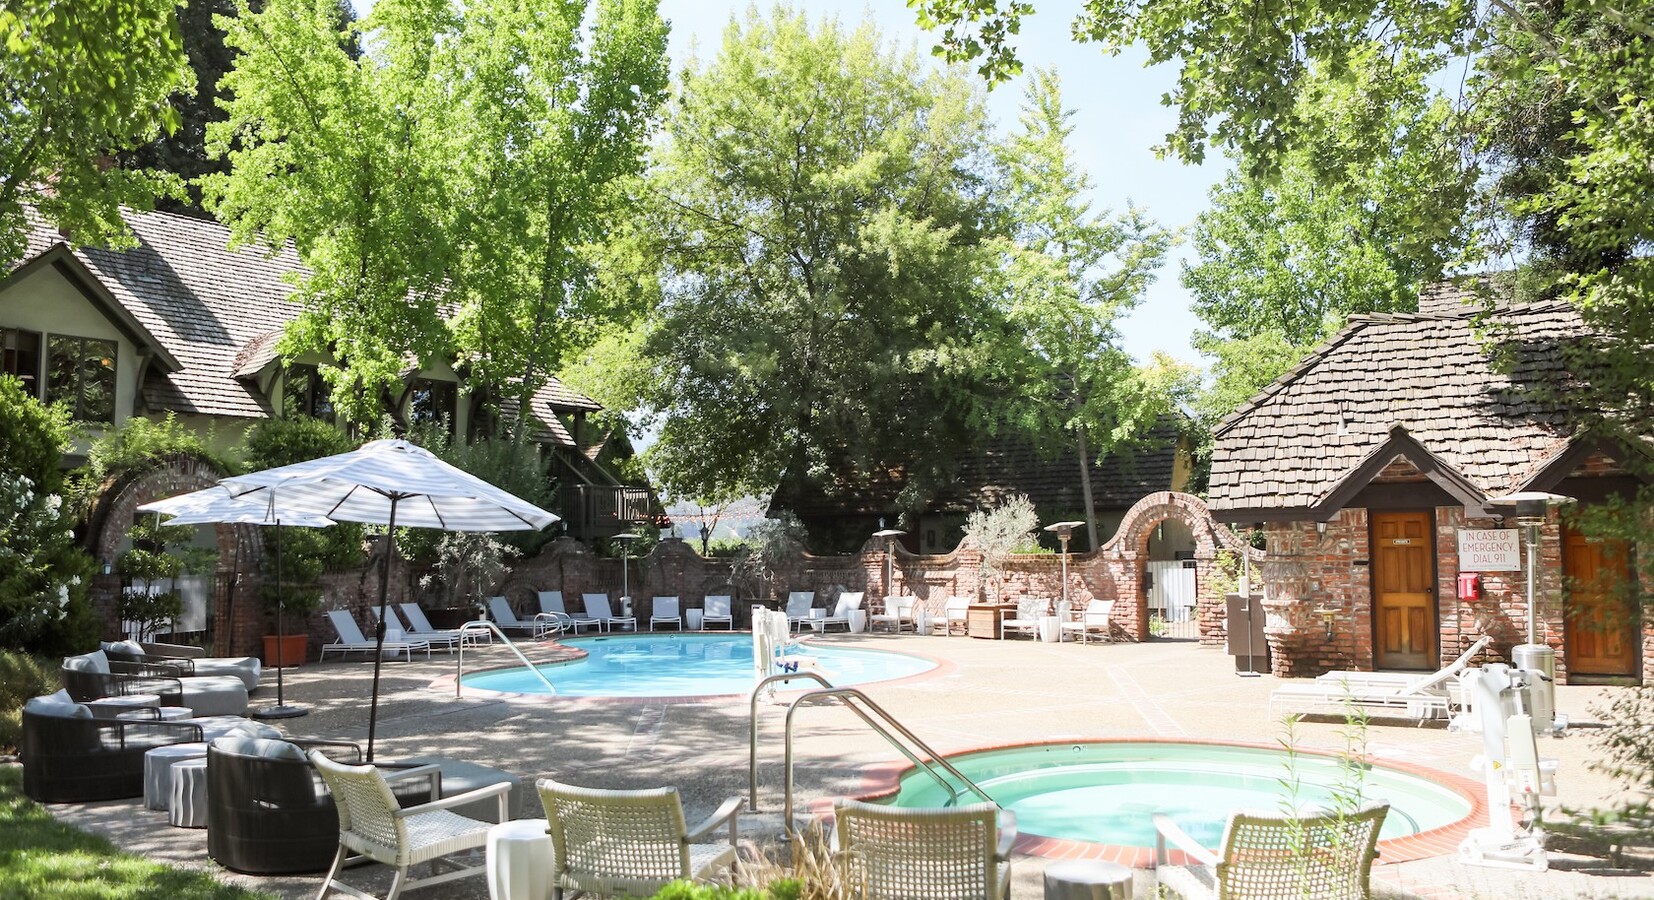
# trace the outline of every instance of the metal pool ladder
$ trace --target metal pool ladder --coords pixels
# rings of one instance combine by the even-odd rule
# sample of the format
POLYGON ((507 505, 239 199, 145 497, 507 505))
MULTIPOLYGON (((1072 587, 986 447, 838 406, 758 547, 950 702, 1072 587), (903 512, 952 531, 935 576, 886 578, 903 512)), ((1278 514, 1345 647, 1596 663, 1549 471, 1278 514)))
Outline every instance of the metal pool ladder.
POLYGON ((554 687, 540 671, 494 623, 485 619, 478 619, 463 624, 459 630, 459 649, 456 655, 456 698, 461 697, 462 683, 461 679, 467 635, 480 633, 489 634, 503 642, 544 685, 548 693, 553 695, 557 693, 554 687))
POLYGON ((821 690, 811 690, 800 695, 788 705, 785 721, 784 742, 784 799, 783 820, 786 837, 790 839, 796 835, 793 819, 794 799, 794 756, 793 741, 795 712, 802 706, 837 700, 897 750, 917 769, 925 773, 948 793, 948 806, 957 805, 962 791, 936 770, 939 767, 958 781, 968 793, 972 793, 991 803, 997 803, 983 789, 860 690, 848 687, 835 687, 817 672, 803 671, 769 676, 759 681, 751 693, 749 721, 749 810, 758 810, 758 700, 762 691, 773 682, 795 679, 809 679, 823 686, 821 690))

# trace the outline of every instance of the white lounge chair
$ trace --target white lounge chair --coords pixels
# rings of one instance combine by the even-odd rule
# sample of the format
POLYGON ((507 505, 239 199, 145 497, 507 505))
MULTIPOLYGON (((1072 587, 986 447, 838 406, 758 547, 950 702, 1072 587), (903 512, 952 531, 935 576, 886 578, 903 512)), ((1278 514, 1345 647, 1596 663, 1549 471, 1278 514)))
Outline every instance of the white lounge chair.
POLYGON ((805 626, 819 624, 819 620, 811 620, 810 611, 814 605, 815 591, 794 591, 789 593, 785 612, 792 630, 799 631, 805 626))
POLYGON ((837 625, 849 630, 852 613, 860 609, 865 597, 865 592, 861 591, 839 593, 832 613, 820 621, 824 631, 827 626, 837 625))
MULTIPOLYGON (((311 750, 309 758, 326 783, 339 811, 339 847, 319 897, 333 890, 372 900, 372 896, 337 880, 341 870, 358 856, 397 868, 385 900, 394 900, 401 892, 486 873, 484 864, 466 865, 448 857, 453 854, 486 848, 489 827, 507 820, 510 783, 500 783, 403 809, 381 771, 371 764, 359 766, 337 763, 318 750, 311 750), (451 810, 490 798, 498 804, 494 822, 474 819, 451 810), (416 880, 409 877, 410 867, 429 862, 433 875, 416 880), (451 871, 439 873, 438 860, 447 863, 451 871)), ((406 770, 397 774, 401 780, 417 770, 406 770)), ((417 769, 438 769, 434 765, 417 769)))
POLYGON ((1448 717, 1455 702, 1450 692, 1457 678, 1472 658, 1484 648, 1490 639, 1484 636, 1450 665, 1435 672, 1409 675, 1398 673, 1332 673, 1334 678, 1321 677, 1313 681, 1282 685, 1271 693, 1268 711, 1271 720, 1279 717, 1281 708, 1335 713, 1352 707, 1380 714, 1396 714, 1421 720, 1448 717))
POLYGON ((444 635, 461 637, 464 646, 473 646, 484 643, 492 643, 492 634, 485 631, 462 632, 455 629, 437 629, 432 626, 422 609, 415 602, 405 602, 400 604, 403 619, 408 626, 408 634, 418 638, 428 639, 433 636, 444 635))
POLYGON ((681 880, 708 881, 727 867, 732 874, 737 860, 737 820, 743 801, 737 797, 725 801, 711 816, 693 828, 687 827, 677 789, 607 790, 578 787, 543 778, 537 782, 551 840, 553 899, 560 900, 566 890, 605 896, 651 897, 671 882, 681 880), (717 831, 727 827, 726 840, 707 840, 717 831))
POLYGON ((1163 813, 1152 816, 1157 834, 1156 883, 1161 890, 1186 898, 1221 898, 1269 900, 1290 897, 1312 897, 1318 900, 1369 900, 1369 878, 1379 833, 1389 805, 1375 802, 1345 815, 1326 813, 1296 817, 1255 813, 1234 813, 1226 825, 1219 850, 1216 854, 1197 843, 1163 813), (1190 860, 1184 865, 1169 865, 1166 845, 1170 843, 1183 852, 1190 860))
POLYGON ((890 626, 892 632, 899 633, 905 625, 917 631, 917 623, 914 617, 914 612, 919 600, 913 595, 885 596, 883 612, 869 616, 868 631, 874 631, 880 623, 890 626))
MULTIPOLYGON (((425 641, 431 650, 444 650, 451 653, 461 644, 459 634, 447 633, 431 633, 415 635, 411 628, 405 627, 394 607, 387 606, 385 610, 386 616, 387 635, 398 634, 405 636, 412 636, 416 639, 425 641)), ((376 623, 379 619, 379 608, 374 605, 369 607, 370 614, 376 623)))
POLYGON ((593 620, 602 631, 613 631, 616 625, 624 626, 625 629, 635 631, 637 627, 637 618, 633 616, 617 616, 612 613, 608 593, 584 593, 582 597, 587 617, 593 620))
POLYGON ((963 633, 968 631, 968 609, 972 602, 968 597, 956 596, 950 596, 946 601, 944 606, 943 633, 952 635, 956 625, 963 633))
POLYGON ((1059 625, 1060 635, 1077 634, 1079 641, 1086 644, 1094 633, 1099 633, 1105 642, 1112 642, 1112 629, 1110 618, 1114 601, 1094 599, 1089 601, 1078 619, 1061 621, 1059 625))
POLYGON ((1001 610, 1000 636, 1002 640, 1012 631, 1026 632, 1031 637, 1036 637, 1040 617, 1049 614, 1051 603, 1048 599, 1024 598, 1019 601, 1015 610, 1001 610))
POLYGON ((595 628, 600 627, 596 621, 583 613, 579 614, 569 613, 566 609, 562 591, 537 591, 537 600, 541 612, 535 617, 557 622, 561 630, 579 633, 581 628, 595 628))
POLYGON ((655 631, 657 624, 674 624, 679 631, 683 631, 683 622, 679 609, 679 597, 675 596, 662 597, 658 596, 653 598, 649 623, 650 630, 655 631))
POLYGON ((505 596, 499 595, 488 598, 489 611, 497 627, 503 632, 525 634, 537 639, 543 638, 547 632, 551 630, 551 621, 539 619, 519 619, 505 596))
POLYGON ((843 799, 835 804, 833 847, 839 860, 851 869, 845 881, 864 886, 868 898, 905 898, 909 900, 954 900, 961 897, 994 900, 1009 897, 1010 855, 1017 833, 1015 814, 987 802, 951 808, 904 808, 843 799))
MULTIPOLYGON (((348 612, 341 610, 330 610, 326 612, 337 633, 338 641, 322 645, 319 660, 324 659, 329 652, 337 652, 343 655, 354 652, 374 653, 379 647, 377 641, 366 638, 355 621, 348 612)), ((422 639, 405 636, 401 641, 385 640, 383 649, 392 653, 393 657, 405 656, 410 662, 415 651, 424 651, 428 659, 430 655, 430 645, 422 639)))
POLYGON ((733 630, 732 599, 730 595, 707 595, 703 602, 702 629, 710 629, 713 624, 721 623, 728 629, 733 630))

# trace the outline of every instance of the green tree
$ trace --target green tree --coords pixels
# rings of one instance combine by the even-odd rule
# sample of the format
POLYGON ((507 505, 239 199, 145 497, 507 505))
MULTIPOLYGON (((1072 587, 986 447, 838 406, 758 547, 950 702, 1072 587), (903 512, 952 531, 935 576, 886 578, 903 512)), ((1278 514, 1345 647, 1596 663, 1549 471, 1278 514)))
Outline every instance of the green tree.
POLYGON ((0 648, 45 653, 82 651, 95 637, 98 625, 86 599, 87 582, 93 571, 93 560, 76 545, 73 535, 74 518, 63 497, 62 454, 70 444, 69 414, 59 406, 44 407, 13 377, 0 374, 0 446, 7 448, 0 460, 0 648))
POLYGON ((1022 339, 1003 345, 1010 350, 1005 383, 1013 388, 1000 418, 1021 427, 1041 445, 1062 447, 1077 459, 1089 545, 1098 547, 1090 459, 1128 445, 1154 425, 1170 404, 1145 395, 1152 382, 1139 378, 1130 357, 1120 348, 1116 320, 1138 304, 1174 241, 1173 233, 1156 226, 1142 208, 1130 205, 1119 215, 1093 210, 1083 196, 1093 188, 1089 178, 1077 165, 1068 144, 1072 111, 1064 110, 1057 76, 1044 70, 1034 72, 1018 130, 995 150, 1004 177, 1003 196, 1012 224, 1012 234, 1005 242, 1006 314, 1011 332, 1022 339))
POLYGON ((178 190, 176 177, 110 165, 112 155, 177 127, 178 118, 167 97, 193 88, 176 18, 177 0, 11 0, 0 11, 0 178, 0 259, 15 260, 22 255, 28 225, 25 210, 31 208, 84 244, 130 242, 119 214, 120 206, 148 208, 157 196, 178 190))
POLYGON ((981 243, 991 213, 984 178, 984 118, 979 94, 956 75, 924 70, 913 54, 886 50, 870 24, 848 31, 835 20, 812 26, 800 12, 779 8, 769 20, 754 13, 729 28, 715 60, 687 68, 654 180, 665 291, 645 336, 642 358, 651 368, 640 400, 664 416, 650 462, 669 493, 715 499, 768 492, 781 483, 823 485, 902 467, 911 487, 935 483, 953 465, 954 449, 970 439, 969 421, 981 411, 978 377, 985 351, 979 344, 995 314, 978 283, 993 262, 981 243))

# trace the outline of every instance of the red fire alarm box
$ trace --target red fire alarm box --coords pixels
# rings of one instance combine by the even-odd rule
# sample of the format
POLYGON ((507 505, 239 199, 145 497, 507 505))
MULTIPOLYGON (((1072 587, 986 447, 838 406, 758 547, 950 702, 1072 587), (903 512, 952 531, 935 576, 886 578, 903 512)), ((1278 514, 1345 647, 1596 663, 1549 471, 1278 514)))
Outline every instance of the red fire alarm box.
POLYGON ((1481 598, 1481 579, 1479 573, 1459 573, 1458 578, 1458 599, 1465 601, 1473 601, 1481 598))

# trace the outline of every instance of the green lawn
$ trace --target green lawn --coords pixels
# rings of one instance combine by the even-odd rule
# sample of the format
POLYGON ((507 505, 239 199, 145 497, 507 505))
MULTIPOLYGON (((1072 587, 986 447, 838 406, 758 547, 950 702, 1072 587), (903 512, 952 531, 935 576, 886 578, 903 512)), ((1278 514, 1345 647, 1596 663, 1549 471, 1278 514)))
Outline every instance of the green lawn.
POLYGON ((272 900, 270 895, 224 885, 207 874, 177 869, 117 850, 109 841, 80 831, 55 820, 46 810, 22 796, 22 770, 15 766, 0 766, 0 900, 50 897, 77 900, 272 900))

